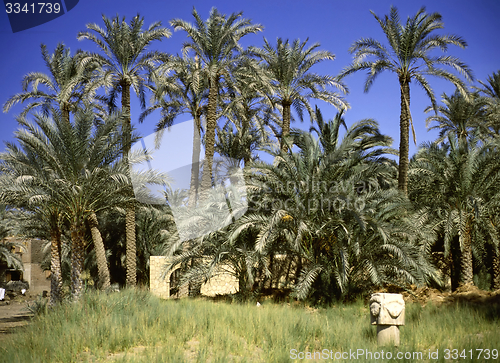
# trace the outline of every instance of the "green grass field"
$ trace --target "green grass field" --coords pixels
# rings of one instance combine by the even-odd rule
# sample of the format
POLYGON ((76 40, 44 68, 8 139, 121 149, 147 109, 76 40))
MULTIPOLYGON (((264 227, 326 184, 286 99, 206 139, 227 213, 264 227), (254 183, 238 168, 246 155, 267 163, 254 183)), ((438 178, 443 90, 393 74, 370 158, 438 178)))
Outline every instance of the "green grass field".
MULTIPOLYGON (((362 302, 316 309, 300 305, 265 302, 259 308, 255 305, 212 301, 199 299, 161 300, 144 291, 126 291, 109 294, 92 291, 86 292, 78 303, 68 303, 34 318, 27 328, 3 340, 0 349, 0 362, 7 362, 230 362, 373 361, 386 361, 389 353, 395 361, 496 361, 494 354, 500 350, 500 308, 498 304, 478 305, 457 304, 445 306, 406 304, 406 325, 401 328, 401 344, 398 348, 377 346, 375 325, 371 327, 368 306, 362 302), (446 349, 456 349, 457 359, 445 360, 446 349), (430 359, 429 354, 437 351, 439 360, 430 359), (490 349, 481 351, 475 349, 490 349)), ((449 351, 450 359, 455 352, 449 351)))

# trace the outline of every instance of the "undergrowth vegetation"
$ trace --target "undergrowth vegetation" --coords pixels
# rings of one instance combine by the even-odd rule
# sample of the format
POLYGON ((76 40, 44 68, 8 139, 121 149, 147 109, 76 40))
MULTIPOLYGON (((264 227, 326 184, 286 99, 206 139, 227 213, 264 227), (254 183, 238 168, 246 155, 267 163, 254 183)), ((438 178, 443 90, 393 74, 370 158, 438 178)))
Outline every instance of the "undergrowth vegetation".
MULTIPOLYGON (((441 306, 412 304, 406 305, 406 325, 401 328, 401 344, 398 348, 377 346, 376 327, 370 325, 368 305, 363 301, 317 309, 298 303, 278 304, 265 300, 260 307, 253 303, 235 303, 197 299, 162 300, 144 291, 127 290, 118 293, 86 292, 78 302, 65 303, 35 317, 25 329, 4 340, 0 352, 0 362, 241 362, 269 362, 304 361, 298 357, 301 352, 319 355, 328 351, 329 359, 340 352, 366 351, 392 353, 394 358, 398 352, 421 352, 425 362, 429 352, 439 351, 440 361, 444 361, 444 349, 498 349, 500 304, 478 305, 458 304, 441 306)), ((359 355, 358 361, 371 361, 359 355)), ((405 361, 418 361, 412 358, 405 361)))

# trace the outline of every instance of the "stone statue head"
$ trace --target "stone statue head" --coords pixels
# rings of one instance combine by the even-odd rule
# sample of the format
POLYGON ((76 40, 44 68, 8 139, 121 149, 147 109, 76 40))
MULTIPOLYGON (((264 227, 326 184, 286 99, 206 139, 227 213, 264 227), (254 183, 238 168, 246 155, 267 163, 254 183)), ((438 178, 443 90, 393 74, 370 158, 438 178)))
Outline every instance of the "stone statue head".
POLYGON ((370 305, 371 325, 405 325, 405 313, 404 315, 405 304, 401 294, 385 293, 374 293, 370 299, 370 305))

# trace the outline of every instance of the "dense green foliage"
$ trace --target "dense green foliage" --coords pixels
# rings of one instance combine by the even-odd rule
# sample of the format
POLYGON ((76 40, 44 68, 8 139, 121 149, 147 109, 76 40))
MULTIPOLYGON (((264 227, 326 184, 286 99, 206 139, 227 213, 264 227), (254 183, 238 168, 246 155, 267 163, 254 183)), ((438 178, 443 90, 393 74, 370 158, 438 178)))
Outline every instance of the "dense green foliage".
MULTIPOLYGON (((245 298, 274 289, 321 304, 348 298, 391 284, 407 290, 416 284, 448 288, 470 283, 486 277, 492 289, 500 289, 499 144, 499 72, 495 73, 472 92, 456 72, 471 81, 469 67, 452 55, 433 56, 436 48, 447 52, 448 45, 467 46, 461 37, 434 35, 434 31, 444 27, 440 14, 426 14, 423 8, 403 24, 393 6, 388 17, 375 17, 387 37, 389 48, 372 38, 360 39, 350 49, 355 59, 338 77, 314 73, 315 64, 335 59, 333 54, 298 40, 277 39, 276 47, 265 39, 263 47, 242 47, 240 39, 263 30, 237 12, 227 16, 212 8, 205 22, 194 8, 194 23, 175 18, 169 25, 188 34, 181 58, 150 49, 154 41, 170 37, 170 31, 156 22, 143 30, 144 21, 139 15, 130 20, 103 17, 104 28, 92 23, 77 38, 92 40, 102 53, 77 52, 74 56, 60 43, 51 56, 44 45, 41 52, 51 75, 30 72, 24 79, 23 91, 5 102, 4 112, 18 102, 29 102, 21 115, 16 139, 0 157, 0 202, 7 206, 8 218, 16 223, 2 223, 2 238, 8 235, 39 237, 49 241, 53 304, 62 299, 64 282, 70 286, 75 300, 82 290, 82 274, 97 287, 106 289, 112 284, 148 284, 150 255, 166 255, 181 266, 180 283, 193 293, 222 267, 228 266, 239 282, 241 296, 245 298), (159 207, 144 188, 149 182, 167 186, 168 178, 152 171, 135 175, 129 166, 148 157, 128 152, 139 137, 133 134, 130 107, 130 88, 134 90, 144 108, 140 122, 160 111, 155 130, 164 131, 181 113, 189 113, 194 121, 194 139, 182 141, 193 145, 190 187, 185 190, 167 189, 159 207), (383 70, 397 73, 401 89, 401 144, 399 150, 391 149, 392 139, 382 134, 375 119, 346 123, 347 89, 341 78, 359 70, 369 70, 366 91, 383 70), (421 85, 431 101, 429 123, 441 133, 436 141, 423 146, 409 162, 408 147, 410 122, 409 83, 421 85), (448 79, 458 88, 452 96, 444 94, 439 106, 427 80, 427 75, 448 79), (313 99, 336 107, 339 114, 332 120, 325 120, 313 99), (306 110, 312 123, 309 132, 290 128, 290 121, 303 118, 306 110), (109 113, 121 95, 121 113, 109 113), (201 144, 205 146, 205 162, 200 163, 201 144), (151 104, 146 108, 147 93, 151 93, 151 104), (399 164, 391 159, 399 153, 399 164), (440 67, 451 66, 453 72, 440 67)), ((15 263, 2 245, 2 259, 15 263)))

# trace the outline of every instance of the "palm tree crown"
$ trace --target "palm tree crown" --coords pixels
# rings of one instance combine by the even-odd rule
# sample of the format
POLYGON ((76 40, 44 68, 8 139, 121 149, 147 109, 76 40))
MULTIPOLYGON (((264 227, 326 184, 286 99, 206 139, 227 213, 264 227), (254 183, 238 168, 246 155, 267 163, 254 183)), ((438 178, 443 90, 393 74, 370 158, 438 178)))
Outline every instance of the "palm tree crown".
POLYGON ((85 94, 84 89, 85 84, 89 79, 90 73, 90 69, 85 70, 79 69, 78 64, 82 54, 79 50, 75 56, 71 56, 70 51, 63 43, 59 43, 56 47, 54 53, 49 55, 45 44, 41 45, 42 56, 49 71, 49 74, 38 72, 31 72, 24 77, 22 84, 22 90, 24 91, 13 96, 3 105, 3 111, 7 112, 17 103, 32 100, 24 109, 21 115, 25 115, 30 111, 37 108, 41 108, 45 114, 48 114, 50 108, 56 106, 62 113, 62 117, 69 123, 70 112, 75 112, 77 106, 83 98, 85 94), (47 90, 46 92, 38 87, 42 84, 47 90))
POLYGON ((346 87, 333 76, 315 74, 310 71, 313 66, 323 61, 336 59, 331 52, 317 50, 319 43, 306 47, 307 39, 303 42, 297 39, 290 44, 288 40, 284 41, 278 37, 276 47, 272 45, 265 39, 263 49, 252 47, 252 52, 264 61, 264 66, 270 74, 272 90, 272 104, 282 108, 282 136, 286 136, 290 130, 291 115, 290 110, 292 105, 300 118, 303 119, 303 109, 307 110, 312 119, 314 119, 314 112, 309 103, 309 99, 319 99, 336 106, 339 110, 349 107, 338 93, 330 91, 326 87, 335 87, 345 94, 347 91, 346 87))
POLYGON ((242 13, 233 13, 228 16, 219 13, 216 8, 212 8, 207 20, 203 21, 194 8, 192 14, 195 19, 195 24, 179 19, 174 19, 169 23, 177 30, 185 30, 190 40, 183 44, 183 51, 186 55, 191 49, 199 58, 200 68, 200 75, 208 80, 209 91, 206 117, 207 123, 205 134, 205 146, 206 144, 204 171, 201 184, 202 191, 210 189, 212 182, 212 166, 214 153, 215 135, 217 124, 217 118, 218 96, 222 81, 231 84, 231 77, 234 65, 240 62, 246 56, 239 42, 243 36, 261 31, 263 27, 259 24, 251 24, 251 20, 242 18, 242 13))
MULTIPOLYGON (((425 120, 428 127, 431 122, 436 123, 428 129, 440 129, 439 138, 435 141, 438 143, 442 142, 446 139, 448 135, 453 134, 460 140, 461 144, 463 144, 476 133, 481 132, 485 134, 489 133, 487 128, 486 117, 486 111, 485 107, 487 104, 484 97, 479 97, 477 93, 469 95, 469 101, 457 91, 450 96, 444 93, 442 97, 443 105, 439 105, 437 108, 438 113, 430 116, 425 120)), ((429 112, 434 108, 430 105, 424 112, 429 112)))
POLYGON ((487 77, 487 82, 478 81, 483 87, 478 89, 479 92, 486 95, 485 101, 487 105, 486 109, 488 118, 488 126, 490 129, 492 135, 496 136, 500 135, 500 70, 487 77))
POLYGON ((396 73, 399 81, 401 98, 399 169, 398 183, 400 188, 406 195, 407 191, 409 145, 409 128, 411 120, 410 109, 410 82, 413 81, 424 89, 435 110, 437 106, 435 96, 426 76, 435 76, 452 82, 463 95, 467 98, 467 91, 464 82, 453 73, 448 71, 440 66, 448 66, 464 75, 467 80, 472 80, 472 74, 467 65, 455 57, 447 55, 436 56, 435 50, 447 51, 449 45, 455 45, 464 48, 468 45, 461 37, 454 35, 439 35, 434 32, 444 27, 441 15, 437 13, 427 14, 423 6, 413 17, 408 17, 406 23, 402 24, 396 7, 392 6, 389 15, 382 18, 372 12, 382 29, 389 43, 388 47, 373 38, 362 38, 354 42, 349 51, 354 54, 354 62, 342 71, 340 77, 344 77, 359 70, 368 70, 368 75, 365 82, 365 92, 367 92, 377 77, 386 70, 396 73))
POLYGON ((78 40, 88 39, 95 43, 106 56, 96 53, 89 53, 81 61, 85 65, 91 62, 98 62, 101 71, 98 78, 100 85, 105 87, 109 94, 110 106, 114 107, 114 101, 117 93, 122 92, 122 106, 129 106, 123 102, 130 101, 128 91, 132 87, 143 105, 145 104, 144 89, 146 81, 145 74, 152 72, 157 64, 168 59, 166 55, 157 51, 147 51, 148 46, 154 41, 170 37, 171 33, 168 29, 161 27, 161 22, 156 22, 150 25, 148 29, 143 30, 144 19, 137 14, 128 25, 123 17, 120 21, 119 16, 109 19, 103 15, 102 18, 105 25, 105 30, 95 23, 87 24, 88 31, 78 33, 78 40))

